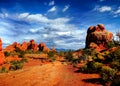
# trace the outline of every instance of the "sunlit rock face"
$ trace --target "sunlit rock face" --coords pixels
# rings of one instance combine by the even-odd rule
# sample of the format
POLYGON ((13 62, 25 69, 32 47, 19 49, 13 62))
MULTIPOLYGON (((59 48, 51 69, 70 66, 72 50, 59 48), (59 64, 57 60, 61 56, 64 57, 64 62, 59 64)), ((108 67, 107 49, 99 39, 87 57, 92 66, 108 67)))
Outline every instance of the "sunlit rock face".
POLYGON ((2 40, 0 38, 0 65, 4 64, 6 61, 4 54, 4 52, 2 50, 2 40))
POLYGON ((103 24, 99 24, 96 26, 90 26, 87 31, 86 42, 86 48, 93 48, 97 50, 97 51, 101 51, 106 49, 107 48, 106 45, 108 42, 112 41, 113 34, 111 32, 107 31, 106 30, 103 24))

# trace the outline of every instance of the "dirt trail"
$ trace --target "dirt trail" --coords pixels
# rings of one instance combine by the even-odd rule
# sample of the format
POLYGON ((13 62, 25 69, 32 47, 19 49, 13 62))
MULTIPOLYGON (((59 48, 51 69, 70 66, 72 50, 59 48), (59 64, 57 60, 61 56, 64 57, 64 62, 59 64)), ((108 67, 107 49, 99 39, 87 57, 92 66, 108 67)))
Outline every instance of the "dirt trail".
POLYGON ((0 86, 102 86, 102 85, 89 82, 89 80, 97 78, 98 78, 100 77, 96 74, 88 74, 78 73, 74 71, 72 66, 65 63, 57 62, 53 62, 55 63, 50 63, 42 65, 32 66, 27 68, 21 69, 23 70, 14 71, 7 73, 0 74, 0 86))

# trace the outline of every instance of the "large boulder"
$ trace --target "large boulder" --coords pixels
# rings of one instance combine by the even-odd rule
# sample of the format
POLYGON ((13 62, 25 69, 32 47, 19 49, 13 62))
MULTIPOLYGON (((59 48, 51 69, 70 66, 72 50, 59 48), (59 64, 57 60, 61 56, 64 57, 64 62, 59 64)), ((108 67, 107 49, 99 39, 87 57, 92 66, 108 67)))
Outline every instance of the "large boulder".
POLYGON ((111 41, 112 41, 113 34, 105 29, 104 25, 103 24, 99 24, 96 26, 90 26, 87 31, 86 42, 86 48, 93 48, 97 50, 97 51, 101 51, 106 49, 107 47, 107 43, 111 41))

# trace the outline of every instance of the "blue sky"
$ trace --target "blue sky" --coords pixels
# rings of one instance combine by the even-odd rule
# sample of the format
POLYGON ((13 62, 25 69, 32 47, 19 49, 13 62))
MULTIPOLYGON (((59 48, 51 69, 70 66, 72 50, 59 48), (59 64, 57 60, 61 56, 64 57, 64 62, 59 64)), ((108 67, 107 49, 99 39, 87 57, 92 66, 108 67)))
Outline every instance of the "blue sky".
POLYGON ((3 42, 3 47, 13 43, 15 41, 22 43, 23 41, 27 41, 27 43, 30 39, 34 39, 37 43, 44 42, 46 43, 48 47, 52 47, 68 49, 75 49, 84 48, 85 44, 86 32, 88 27, 91 26, 98 25, 96 24, 102 23, 104 24, 106 29, 114 33, 115 34, 119 29, 120 31, 120 0, 0 0, 0 38, 2 38, 3 42))

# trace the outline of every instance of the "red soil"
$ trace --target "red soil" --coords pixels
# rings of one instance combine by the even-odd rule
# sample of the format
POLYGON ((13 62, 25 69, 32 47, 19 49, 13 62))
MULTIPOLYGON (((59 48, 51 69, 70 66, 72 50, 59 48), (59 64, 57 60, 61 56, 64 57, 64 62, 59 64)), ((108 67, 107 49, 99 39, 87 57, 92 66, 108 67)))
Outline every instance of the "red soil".
POLYGON ((29 58, 28 63, 26 63, 23 69, 15 71, 10 71, 12 72, 0 74, 0 86, 103 86, 97 82, 99 81, 94 81, 97 80, 99 77, 99 75, 95 74, 85 74, 78 72, 74 72, 76 71, 74 67, 73 69, 73 66, 64 62, 60 62, 58 61, 50 63, 47 62, 43 64, 40 60, 36 59, 30 59, 29 58))

